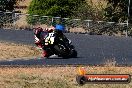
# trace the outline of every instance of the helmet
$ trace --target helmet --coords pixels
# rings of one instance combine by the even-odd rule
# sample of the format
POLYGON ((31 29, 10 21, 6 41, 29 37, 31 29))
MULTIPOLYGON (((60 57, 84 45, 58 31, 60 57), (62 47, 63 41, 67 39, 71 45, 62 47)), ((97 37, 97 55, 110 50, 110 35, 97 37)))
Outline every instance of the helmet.
POLYGON ((44 30, 40 27, 34 29, 34 34, 36 35, 40 33, 40 32, 44 30))
POLYGON ((64 25, 60 24, 56 24, 58 25, 55 25, 55 29, 57 30, 64 31, 65 29, 64 25))

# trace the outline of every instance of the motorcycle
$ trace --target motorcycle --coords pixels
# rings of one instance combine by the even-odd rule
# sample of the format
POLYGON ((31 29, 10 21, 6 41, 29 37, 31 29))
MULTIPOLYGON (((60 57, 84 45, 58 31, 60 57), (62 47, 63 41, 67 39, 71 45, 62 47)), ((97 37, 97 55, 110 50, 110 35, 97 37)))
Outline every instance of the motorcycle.
MULTIPOLYGON (((76 51, 74 46, 73 46, 71 41, 65 37, 65 38, 61 36, 59 36, 59 32, 58 31, 54 31, 50 33, 47 33, 49 34, 45 37, 44 41, 45 39, 44 45, 46 46, 45 49, 49 55, 48 57, 55 54, 56 55, 58 55, 58 57, 67 58, 76 58, 77 56, 77 51, 76 51)), ((63 36, 65 36, 64 33, 63 36)))

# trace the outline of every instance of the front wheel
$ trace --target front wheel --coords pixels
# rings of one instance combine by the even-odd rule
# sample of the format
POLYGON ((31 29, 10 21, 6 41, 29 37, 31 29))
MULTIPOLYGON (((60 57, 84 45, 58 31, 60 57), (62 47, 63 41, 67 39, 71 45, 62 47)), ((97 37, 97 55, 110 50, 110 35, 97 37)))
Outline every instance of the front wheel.
POLYGON ((67 50, 65 46, 60 44, 59 45, 55 45, 54 48, 57 55, 64 58, 68 58, 69 56, 69 50, 67 50))

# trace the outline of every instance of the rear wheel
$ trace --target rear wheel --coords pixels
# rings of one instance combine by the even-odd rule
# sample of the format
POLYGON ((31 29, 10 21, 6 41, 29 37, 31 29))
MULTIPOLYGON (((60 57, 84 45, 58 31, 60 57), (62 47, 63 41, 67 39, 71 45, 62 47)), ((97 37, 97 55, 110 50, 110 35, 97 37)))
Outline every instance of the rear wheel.
POLYGON ((77 57, 77 51, 75 50, 71 50, 71 52, 70 57, 75 58, 77 57))
POLYGON ((70 44, 70 50, 71 48, 70 55, 71 58, 76 58, 77 56, 77 52, 72 44, 71 46, 70 44))

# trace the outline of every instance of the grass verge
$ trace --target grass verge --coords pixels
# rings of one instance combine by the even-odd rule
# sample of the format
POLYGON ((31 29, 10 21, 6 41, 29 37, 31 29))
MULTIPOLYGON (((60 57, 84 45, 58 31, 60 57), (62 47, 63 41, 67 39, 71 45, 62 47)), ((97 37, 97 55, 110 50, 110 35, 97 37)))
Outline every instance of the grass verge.
MULTIPOLYGON (((132 88, 132 82, 131 82, 128 84, 86 84, 83 86, 79 86, 76 82, 76 76, 78 71, 78 67, 45 67, 41 68, 33 67, 31 68, 0 68, 0 88, 107 88, 105 87, 112 88, 132 88)), ((86 69, 88 74, 122 74, 132 74, 132 67, 96 67, 92 66, 88 67, 88 66, 84 68, 86 69)))
POLYGON ((0 42, 0 60, 2 60, 11 59, 9 58, 15 59, 27 57, 37 57, 41 55, 40 51, 36 49, 36 48, 32 46, 19 44, 11 43, 4 42, 0 42))

